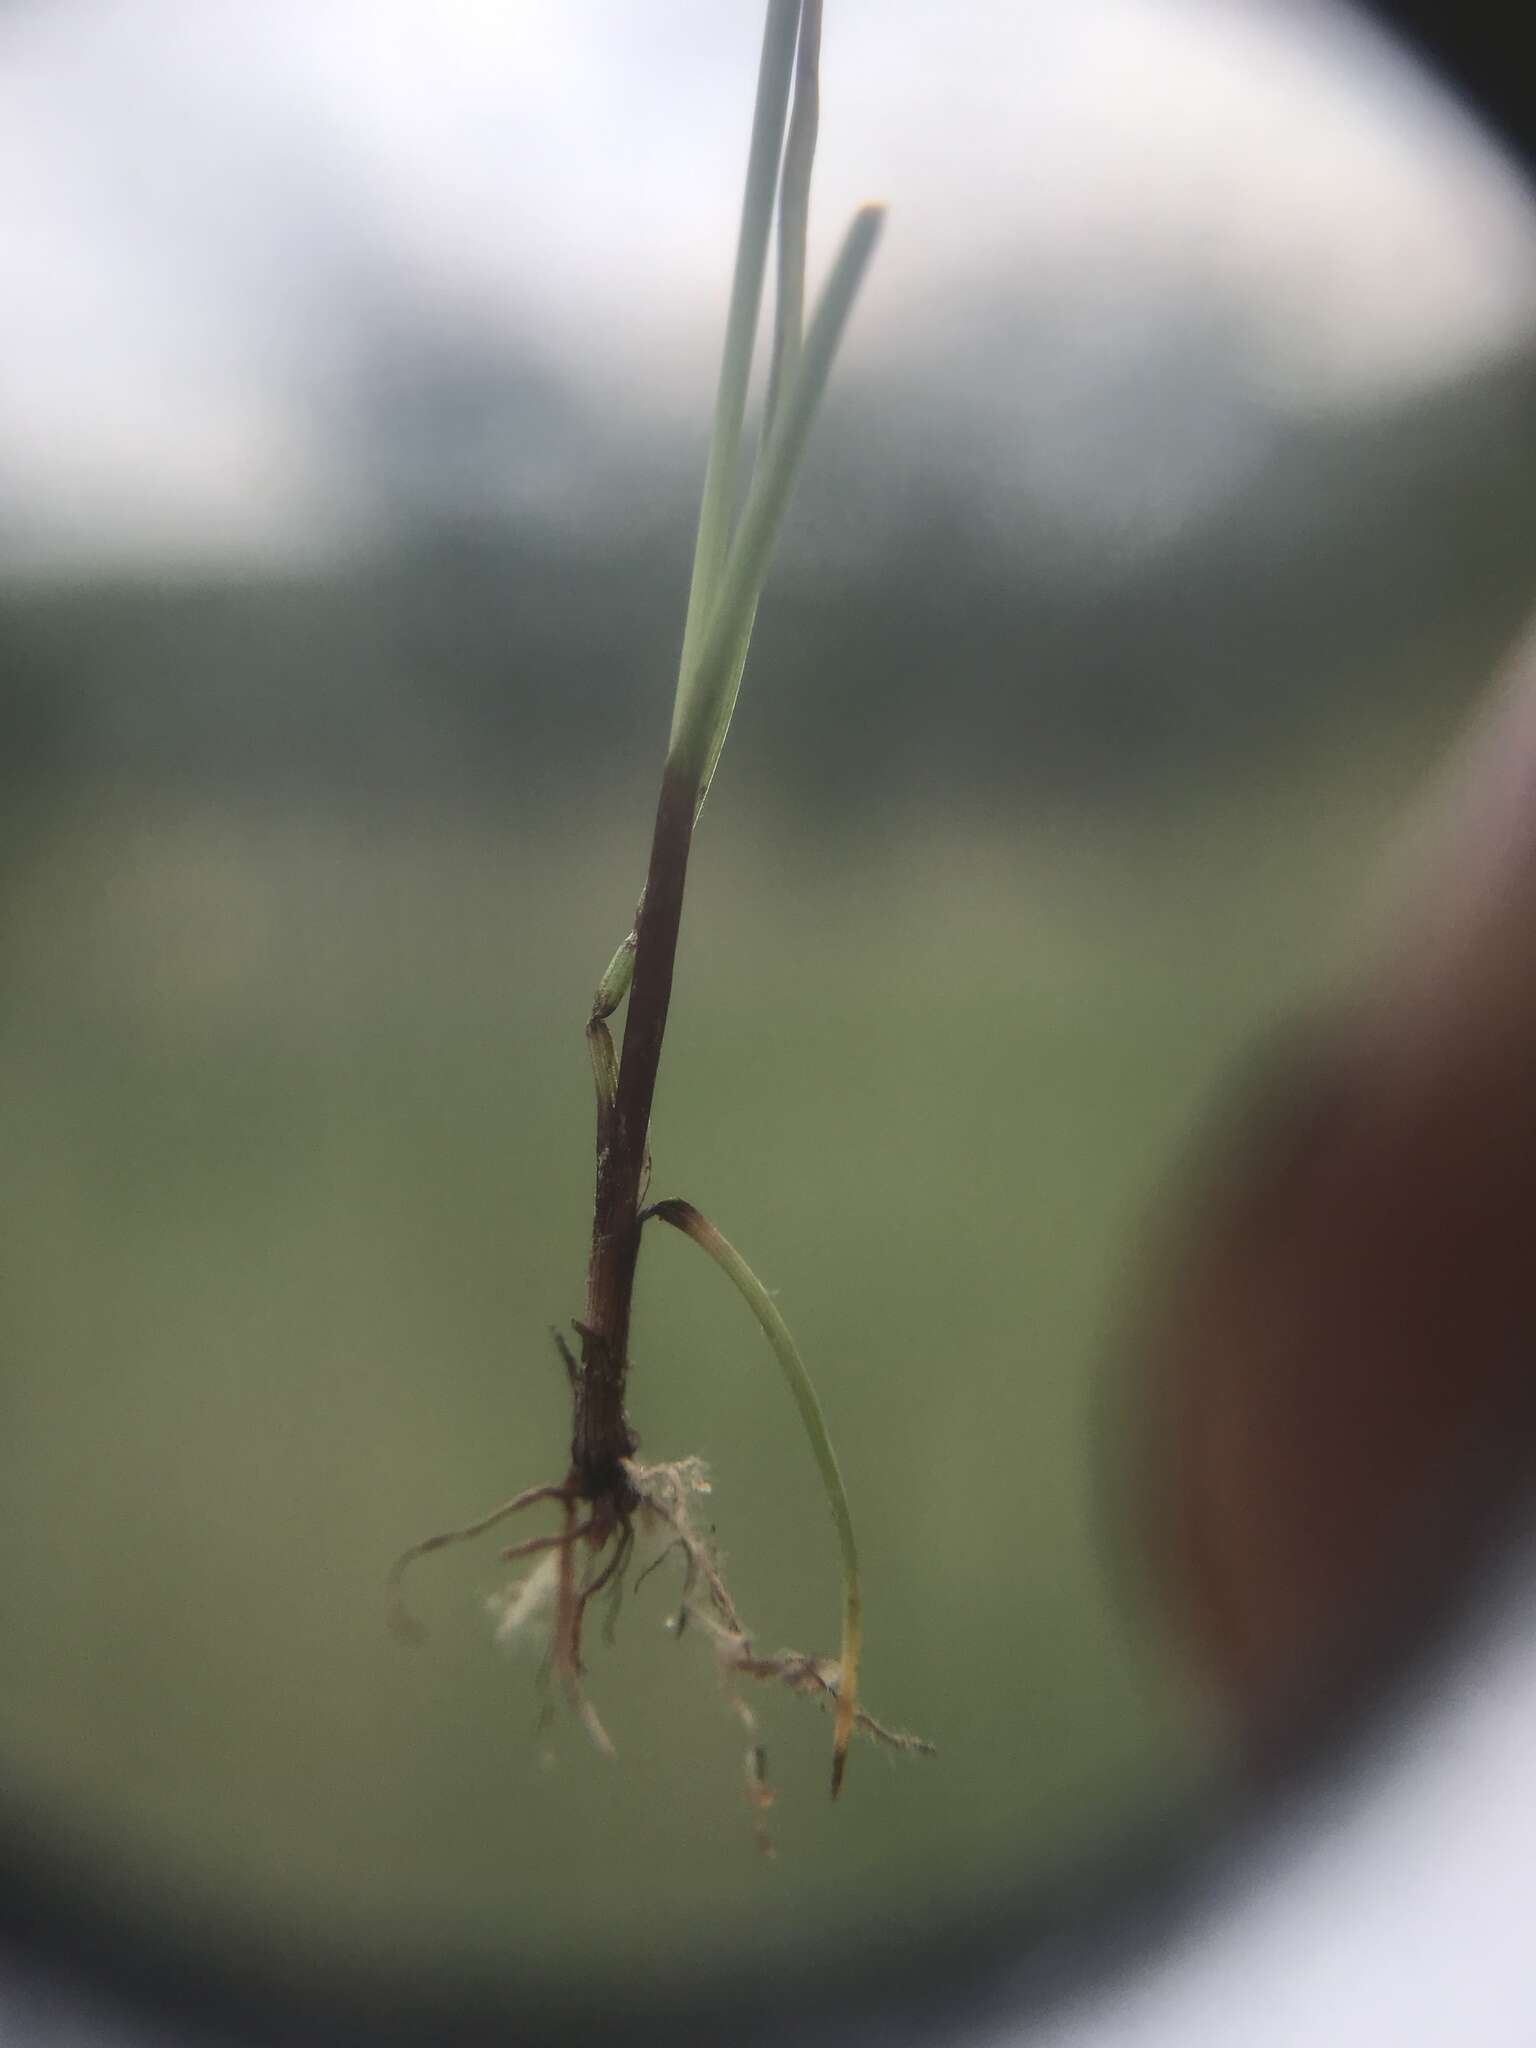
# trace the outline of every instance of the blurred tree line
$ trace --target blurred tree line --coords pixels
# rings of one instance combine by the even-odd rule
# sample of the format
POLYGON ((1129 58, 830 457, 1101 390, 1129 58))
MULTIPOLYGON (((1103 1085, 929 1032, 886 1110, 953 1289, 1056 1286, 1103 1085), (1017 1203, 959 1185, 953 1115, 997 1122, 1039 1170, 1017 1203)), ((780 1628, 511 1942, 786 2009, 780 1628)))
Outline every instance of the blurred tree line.
MULTIPOLYGON (((1247 394, 1261 446, 1237 485, 1177 519, 1065 544, 1050 501, 988 471, 972 393, 857 385, 832 403, 764 607, 730 773, 805 805, 999 801, 1045 790, 1073 802, 1106 802, 1268 759, 1275 748, 1378 720, 1427 693, 1475 689, 1530 598, 1528 538, 1536 511, 1536 349, 1456 383, 1347 414, 1301 415, 1247 394)), ((370 542, 346 563, 302 576, 10 583, 0 596, 0 758, 11 795, 77 785, 364 800, 413 795, 508 804, 652 765, 663 745, 691 542, 698 451, 614 438, 550 373, 493 359, 489 350, 409 336, 372 350, 345 425, 371 515, 370 542)), ((1212 363, 1195 350, 1182 366, 1197 409, 1212 363)), ((1097 489, 1113 496, 1113 439, 1097 489)))

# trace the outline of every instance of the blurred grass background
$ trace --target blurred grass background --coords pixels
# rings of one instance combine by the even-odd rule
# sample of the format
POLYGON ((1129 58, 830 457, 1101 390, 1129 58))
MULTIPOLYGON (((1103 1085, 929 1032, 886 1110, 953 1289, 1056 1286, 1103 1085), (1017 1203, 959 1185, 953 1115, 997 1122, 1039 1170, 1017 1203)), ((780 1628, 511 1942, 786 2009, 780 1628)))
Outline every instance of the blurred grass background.
MULTIPOLYGON (((357 808, 111 797, 52 809, 11 871, 0 1080, 8 1358, 0 1448, 1 1747, 12 1788, 94 1882, 214 1940, 291 1956, 321 1940, 365 1957, 685 1975, 701 1954, 769 1956, 851 1933, 893 1939, 1132 1826, 1198 1769, 1199 1752, 1106 1538, 1102 1386, 1140 1216, 1230 1053, 1317 976, 1341 934, 1331 910, 1434 740, 1423 716, 1363 748, 1321 748, 1268 784, 1106 818, 824 817, 718 797, 701 840, 655 1134, 656 1189, 686 1191, 751 1252, 813 1361, 846 1470, 867 1556, 870 1704, 939 1744, 937 1760, 898 1766, 864 1748, 840 1809, 825 1802, 826 1721, 787 1697, 757 1697, 778 1790, 776 1866, 756 1857, 741 1790, 741 1740, 701 1644, 670 1640, 662 1573, 626 1604, 615 1650, 594 1646, 592 1689, 620 1756, 600 1759, 562 1713, 539 1734, 534 1658, 495 1651, 482 1601, 500 1580, 489 1545, 424 1563, 412 1590, 433 1638, 413 1654, 384 1632, 382 1573, 404 1543, 564 1469, 568 1403, 546 1327, 579 1310, 590 1197, 590 1085, 579 1025, 644 847, 642 789, 558 790, 544 807, 497 821, 431 803, 357 808)), ((765 1347, 708 1264, 668 1239, 646 1249, 632 1397, 647 1456, 705 1455, 719 1533, 744 1610, 766 1644, 835 1644, 835 1549, 812 1469, 765 1347)))

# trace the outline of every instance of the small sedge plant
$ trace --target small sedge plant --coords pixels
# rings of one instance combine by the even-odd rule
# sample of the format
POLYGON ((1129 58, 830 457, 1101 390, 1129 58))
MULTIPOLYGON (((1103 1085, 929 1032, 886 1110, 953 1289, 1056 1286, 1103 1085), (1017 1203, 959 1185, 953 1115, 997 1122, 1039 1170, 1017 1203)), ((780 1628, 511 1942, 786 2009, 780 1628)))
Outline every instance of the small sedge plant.
MULTIPOLYGON (((511 1544, 502 1559, 528 1569, 496 1602, 503 1639, 548 1618, 548 1671, 601 1748, 610 1746, 583 1687, 587 1613, 598 1596, 620 1597, 643 1537, 656 1551, 644 1574, 675 1555, 683 1573, 677 1629, 692 1621, 713 1643, 726 1676, 776 1681, 831 1706, 834 1716, 831 1791, 837 1797, 855 1729, 902 1751, 925 1752, 929 1745, 882 1727, 858 1703, 862 1608, 857 1547, 846 1490, 816 1393, 798 1349, 770 1294, 732 1244, 687 1200, 647 1202, 650 1117, 667 1022, 691 841, 734 710, 764 580, 807 437, 882 225, 882 209, 866 205, 853 218, 808 326, 804 322, 806 230, 819 112, 820 0, 769 0, 732 290, 696 542, 673 715, 645 883, 633 925, 600 979, 585 1030, 596 1091, 596 1190, 584 1314, 572 1324, 578 1349, 555 1332, 574 1404, 570 1467, 559 1481, 530 1487, 476 1522, 417 1542, 395 1563, 389 1583, 396 1626, 417 1633, 400 1600, 402 1574, 421 1555, 477 1537, 541 1504, 558 1510, 559 1529, 511 1544), (641 1465, 626 1409, 632 1298, 645 1225, 660 1222, 680 1231, 719 1265, 759 1324, 786 1380, 817 1465, 840 1547, 843 1585, 841 1645, 837 1659, 757 1650, 693 1511, 709 1487, 701 1460, 641 1465), (776 216, 777 294, 762 436, 738 517, 746 398, 776 216), (621 1051, 615 1049, 612 1022, 625 1005, 621 1051)), ((759 1808, 767 1804, 765 1766, 750 1708, 736 1687, 733 1700, 749 1734, 749 1783, 759 1808)))

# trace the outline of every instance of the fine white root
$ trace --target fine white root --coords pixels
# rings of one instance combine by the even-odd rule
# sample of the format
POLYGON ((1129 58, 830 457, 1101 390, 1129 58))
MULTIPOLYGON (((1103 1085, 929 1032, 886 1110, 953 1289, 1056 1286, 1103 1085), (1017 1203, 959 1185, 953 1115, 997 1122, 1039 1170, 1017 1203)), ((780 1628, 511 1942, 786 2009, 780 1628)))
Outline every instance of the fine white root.
MULTIPOLYGON (((398 1600, 399 1578, 409 1562, 446 1544, 462 1542, 537 1503, 554 1502, 562 1509, 561 1529, 514 1543, 502 1552, 503 1560, 530 1566, 487 1601, 496 1643, 510 1649, 531 1638, 542 1640, 544 1686, 554 1682, 598 1751, 611 1756, 614 1748, 584 1688, 583 1635, 588 1605, 605 1594, 610 1604, 604 1632, 610 1636, 626 1587, 636 1593, 652 1574, 676 1558, 682 1574, 677 1606, 667 1624, 679 1637, 691 1628, 711 1646, 727 1706, 746 1734, 745 1783, 755 1837, 764 1854, 774 1853, 766 1819, 774 1798, 758 1719, 743 1693, 744 1680, 775 1683, 834 1712, 840 1703, 839 1660, 790 1650, 760 1652, 737 1607, 712 1540, 694 1521, 696 1504, 712 1492, 706 1466, 697 1456, 651 1466, 628 1461, 622 1467, 632 1498, 623 1511, 588 1507, 569 1485, 532 1488, 479 1522, 428 1540, 404 1555, 391 1579, 391 1594, 398 1600), (647 1559, 631 1577, 637 1553, 647 1559)), ((921 1738, 887 1727, 859 1706, 854 1718, 854 1731, 899 1754, 930 1755, 934 1747, 921 1738)))

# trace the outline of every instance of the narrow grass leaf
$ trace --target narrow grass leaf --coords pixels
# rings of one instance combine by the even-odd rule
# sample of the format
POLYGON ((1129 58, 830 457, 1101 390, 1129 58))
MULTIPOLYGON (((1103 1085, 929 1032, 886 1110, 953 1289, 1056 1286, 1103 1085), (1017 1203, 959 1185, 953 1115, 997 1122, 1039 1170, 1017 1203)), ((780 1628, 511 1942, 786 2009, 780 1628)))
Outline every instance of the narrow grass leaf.
MULTIPOLYGON (((778 258, 774 335, 762 433, 766 442, 783 393, 794 377, 802 349, 808 224, 812 172, 819 127, 819 61, 822 9, 820 0, 804 0, 796 49, 794 95, 780 181, 778 211, 778 258)), ((728 681, 697 797, 695 817, 706 800, 735 708, 755 624, 757 606, 754 602, 745 616, 732 656, 728 681)))
POLYGON ((783 390, 795 373, 802 343, 810 189, 820 119, 819 66, 822 9, 820 0, 804 0, 796 52, 794 95, 780 181, 778 213, 778 261, 774 335, 763 432, 767 437, 783 390))
POLYGON ((792 1336, 770 1293, 731 1243, 689 1202, 672 1198, 655 1205, 648 1213, 672 1225, 708 1253, 733 1282, 766 1336, 790 1390, 817 1465, 838 1538, 843 1565, 843 1610, 831 1789, 834 1799, 840 1790, 857 1709, 857 1689, 862 1637, 862 1608, 856 1540, 845 1485, 814 1386, 792 1336))
POLYGON ((884 209, 868 205, 855 215, 818 304, 793 379, 785 389, 722 573, 715 605, 701 640, 697 663, 681 677, 669 750, 670 764, 699 790, 723 740, 746 627, 755 611, 801 456, 857 293, 880 232, 884 209))
POLYGON ((744 415, 769 246, 800 13, 800 0, 770 0, 767 12, 736 257, 692 571, 679 676, 686 677, 711 613, 730 538, 744 415))

